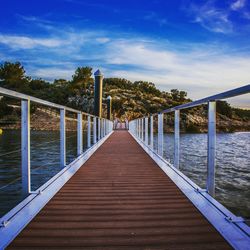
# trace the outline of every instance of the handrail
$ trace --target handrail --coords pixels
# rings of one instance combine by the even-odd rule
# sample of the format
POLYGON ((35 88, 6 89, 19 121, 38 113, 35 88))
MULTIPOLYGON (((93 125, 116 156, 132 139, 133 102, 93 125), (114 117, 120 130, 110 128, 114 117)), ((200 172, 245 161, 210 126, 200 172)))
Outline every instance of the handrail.
POLYGON ((13 98, 21 99, 21 162, 22 176, 21 174, 22 182, 22 192, 24 196, 31 194, 31 187, 30 160, 30 102, 35 102, 35 103, 55 108, 60 110, 59 118, 60 120, 60 164, 63 169, 66 165, 66 111, 77 113, 77 154, 79 158, 83 153, 83 115, 87 115, 87 147, 89 148, 95 144, 111 132, 113 128, 113 124, 110 120, 92 115, 81 111, 34 97, 11 90, 0 87, 0 95, 7 96, 13 98), (93 137, 90 137, 92 133, 93 137), (93 126, 90 125, 93 123, 93 126), (93 141, 90 139, 93 138, 93 141))
POLYGON ((210 101, 216 101, 220 100, 237 96, 245 94, 250 93, 250 84, 237 88, 227 91, 217 94, 204 98, 194 101, 184 104, 180 105, 164 110, 158 113, 167 113, 172 112, 176 110, 179 110, 194 107, 199 105, 204 104, 210 101))
MULTIPOLYGON (((245 86, 214 95, 195 101, 167 109, 157 113, 157 135, 158 139, 156 143, 158 145, 154 145, 154 124, 155 126, 154 118, 155 114, 138 118, 129 122, 129 131, 144 149, 158 164, 165 172, 169 172, 169 168, 175 171, 179 175, 175 178, 177 186, 182 185, 179 176, 184 176, 186 181, 192 186, 192 181, 179 170, 180 154, 180 112, 184 109, 193 107, 207 103, 208 107, 208 122, 207 145, 207 174, 206 187, 204 190, 195 184, 194 189, 195 193, 205 197, 216 209, 222 213, 223 221, 228 220, 232 224, 236 225, 237 231, 243 232, 244 237, 246 237, 248 243, 250 228, 245 223, 244 219, 236 216, 228 210, 215 199, 213 198, 215 194, 215 170, 216 140, 216 101, 245 94, 250 93, 250 85, 245 85, 245 86), (164 135, 164 114, 169 113, 174 111, 174 163, 172 164, 163 156, 164 135)), ((220 233, 227 236, 230 243, 234 246, 236 245, 241 246, 239 249, 245 249, 244 241, 240 240, 236 233, 228 232, 225 235, 225 225, 219 229, 219 224, 212 217, 215 215, 211 215, 207 216, 207 210, 203 203, 200 207, 198 207, 207 218, 210 216, 210 220, 220 233)), ((187 195, 194 204, 197 204, 197 197, 192 195, 183 187, 183 192, 186 192, 190 195, 187 195)), ((172 174, 169 178, 173 178, 172 174)))
POLYGON ((0 94, 10 97, 22 100, 29 100, 31 101, 42 105, 51 107, 59 109, 64 109, 68 111, 76 113, 80 113, 91 116, 92 117, 96 117, 93 115, 89 114, 82 111, 71 108, 58 104, 48 101, 44 100, 28 95, 11 90, 1 87, 0 88, 0 94))
MULTIPOLYGON (((208 105, 208 138, 207 161, 207 192, 213 197, 215 193, 215 164, 216 142, 216 101, 237 96, 250 93, 250 84, 244 86, 227 91, 204 98, 191 102, 174 107, 161 111, 157 113, 158 117, 158 132, 157 151, 158 155, 163 156, 163 114, 173 112, 175 113, 174 124, 174 167, 179 170, 180 152, 180 110, 193 107, 207 103, 208 105)), ((130 132, 134 134, 139 139, 153 150, 154 150, 153 141, 153 127, 154 121, 153 117, 157 114, 151 114, 150 116, 146 116, 130 121, 130 132), (150 138, 148 132, 148 126, 150 122, 150 138), (149 141, 149 137, 150 139, 150 144, 149 141)))

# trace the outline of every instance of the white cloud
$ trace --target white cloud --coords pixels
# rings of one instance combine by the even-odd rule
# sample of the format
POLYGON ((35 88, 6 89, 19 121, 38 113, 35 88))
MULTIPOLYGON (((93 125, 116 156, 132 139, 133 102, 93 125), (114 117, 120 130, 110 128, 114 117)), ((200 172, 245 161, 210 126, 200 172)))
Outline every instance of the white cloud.
POLYGON ((237 0, 233 3, 232 3, 230 7, 231 7, 231 9, 235 11, 241 9, 245 6, 246 1, 244 0, 237 0))
POLYGON ((48 68, 34 69, 28 70, 28 74, 30 74, 34 77, 41 78, 46 80, 51 81, 55 79, 61 79, 61 78, 70 80, 75 70, 74 68, 66 68, 60 67, 62 68, 54 67, 46 67, 48 68))
POLYGON ((217 33, 225 33, 223 34, 231 33, 233 30, 233 25, 231 21, 229 19, 229 13, 227 10, 223 9, 217 9, 210 0, 203 5, 199 6, 192 4, 189 10, 193 15, 194 13, 195 17, 194 22, 198 23, 203 27, 208 30, 217 33))
POLYGON ((101 43, 106 43, 110 41, 110 38, 106 37, 98 37, 100 38, 96 38, 96 40, 97 42, 103 44, 101 43))
POLYGON ((132 80, 144 80, 153 82, 162 89, 168 91, 173 88, 183 89, 188 92, 189 97, 196 99, 222 91, 241 86, 249 83, 250 75, 250 56, 246 55, 242 56, 232 49, 226 50, 225 45, 219 44, 180 44, 181 50, 178 45, 164 40, 151 40, 138 36, 134 38, 129 37, 122 34, 116 34, 117 39, 112 32, 102 32, 95 30, 82 30, 66 29, 59 32, 53 33, 53 38, 34 38, 27 36, 17 36, 0 34, 0 43, 15 49, 25 49, 25 53, 10 53, 10 50, 2 50, 3 58, 12 57, 14 62, 18 60, 25 64, 28 74, 34 77, 39 77, 48 80, 52 80, 56 78, 61 78, 70 79, 76 67, 88 65, 95 68, 99 67, 103 69, 106 77, 110 77, 114 76, 126 78, 132 80), (38 58, 33 58, 35 54, 38 58), (31 53, 28 49, 32 49, 31 53))
POLYGON ((30 49, 36 47, 43 46, 41 47, 53 48, 61 46, 63 43, 63 41, 58 39, 48 38, 35 38, 24 36, 6 35, 0 34, 0 43, 3 44, 4 44, 14 49, 30 49))
POLYGON ((223 52, 219 46, 216 50, 214 45, 204 47, 194 44, 192 49, 187 52, 178 52, 168 48, 162 49, 156 49, 160 46, 152 47, 142 42, 124 41, 119 41, 115 44, 111 44, 108 53, 109 57, 107 63, 119 65, 124 65, 125 68, 121 70, 113 70, 107 74, 127 78, 131 80, 141 80, 152 81, 162 88, 168 91, 172 88, 182 89, 188 91, 189 96, 195 99, 204 97, 208 95, 238 87, 249 83, 250 75, 249 69, 250 65, 250 57, 244 57, 236 54, 231 55, 227 52, 223 52), (133 66, 126 70, 127 65, 133 66))

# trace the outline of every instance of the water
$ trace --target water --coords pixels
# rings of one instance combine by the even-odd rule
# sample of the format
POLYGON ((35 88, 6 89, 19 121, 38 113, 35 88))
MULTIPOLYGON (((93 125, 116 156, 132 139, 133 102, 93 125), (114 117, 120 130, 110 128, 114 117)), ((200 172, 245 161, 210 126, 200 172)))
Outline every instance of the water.
MULTIPOLYGON (((17 130, 5 130, 1 136, 0 134, 0 216, 3 215, 17 204, 23 199, 21 192, 21 131, 17 130)), ((59 131, 31 131, 31 188, 33 192, 61 170, 60 163, 60 135, 59 131)), ((67 164, 73 161, 77 156, 77 135, 75 131, 71 132, 66 131, 66 162, 67 164)), ((83 137, 84 145, 84 149, 86 149, 86 145, 85 132, 83 137)))
MULTIPOLYGON (((216 191, 215 198, 235 214, 246 218, 250 218, 250 138, 250 132, 241 132, 239 133, 221 133, 217 134, 216 149, 216 174, 215 178, 216 186, 216 191)), ((180 141, 180 170, 203 189, 206 185, 207 169, 207 134, 181 134, 180 141)), ((173 164, 174 150, 174 134, 164 134, 164 157, 173 164)))
MULTIPOLYGON (((230 210, 237 215, 250 218, 250 144, 250 133, 233 133, 231 134, 217 134, 216 196, 216 198, 230 210)), ((21 193, 20 152, 21 140, 20 131, 6 131, 0 137, 0 216, 11 209, 22 199, 21 193)), ((57 173, 60 171, 59 160, 59 151, 60 147, 59 132, 31 131, 31 178, 32 190, 36 189, 57 173)), ((206 178, 206 164, 207 134, 181 134, 180 151, 181 155, 180 162, 180 170, 201 187, 205 188, 206 178)), ((67 144, 67 163, 71 162, 76 156, 76 132, 67 132, 67 144)), ((174 138, 172 134, 166 134, 164 138, 164 154, 169 161, 173 163, 173 154, 174 138)), ((86 149, 86 133, 84 133, 84 144, 86 149)))

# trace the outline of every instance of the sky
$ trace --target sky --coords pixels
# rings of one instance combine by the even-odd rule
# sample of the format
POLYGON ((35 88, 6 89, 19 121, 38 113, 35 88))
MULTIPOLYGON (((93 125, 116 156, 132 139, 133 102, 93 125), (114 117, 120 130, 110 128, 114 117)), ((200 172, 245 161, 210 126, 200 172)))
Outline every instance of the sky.
MULTIPOLYGON (((91 66, 95 72, 99 67, 105 77, 116 77, 125 78, 133 81, 138 80, 151 81, 162 90, 169 91, 174 88, 187 91, 190 98, 197 99, 245 85, 250 83, 250 0, 244 0, 120 0, 0 0, 1 11, 0 20, 0 63, 7 61, 19 61, 24 65, 27 75, 52 81, 59 78, 70 79, 78 66, 91 66)), ((250 108, 249 94, 238 98, 234 98, 231 103, 239 107, 250 108)))

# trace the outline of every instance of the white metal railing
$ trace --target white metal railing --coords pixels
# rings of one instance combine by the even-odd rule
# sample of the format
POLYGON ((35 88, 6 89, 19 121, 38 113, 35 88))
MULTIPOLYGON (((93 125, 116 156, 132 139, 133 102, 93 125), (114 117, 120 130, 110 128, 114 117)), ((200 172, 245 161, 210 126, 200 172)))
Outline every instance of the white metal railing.
POLYGON ((152 150, 161 157, 163 157, 163 127, 164 123, 163 114, 167 113, 174 112, 174 167, 179 170, 180 152, 180 111, 183 109, 189 108, 197 106, 204 104, 208 104, 208 136, 207 159, 207 174, 206 189, 208 193, 213 197, 215 193, 215 169, 216 137, 216 101, 237 96, 245 94, 250 93, 250 84, 242 87, 211 96, 195 101, 164 110, 156 114, 140 118, 130 121, 129 125, 129 129, 132 134, 141 141, 152 150), (154 116, 157 116, 158 122, 158 132, 157 137, 158 137, 156 150, 154 150, 154 116), (148 131, 148 118, 150 118, 150 126, 148 131), (149 136, 150 140, 148 141, 149 136))
POLYGON ((89 148, 95 144, 104 137, 110 133, 113 129, 113 123, 109 120, 91 115, 92 114, 85 113, 79 110, 74 109, 47 101, 27 95, 10 90, 0 87, 0 95, 18 99, 21 101, 21 169, 22 191, 24 197, 31 193, 31 184, 30 161, 30 104, 31 102, 60 110, 60 164, 63 169, 66 165, 66 111, 68 111, 77 114, 77 155, 80 156, 83 152, 83 135, 82 131, 83 127, 82 123, 83 119, 83 115, 87 116, 87 147, 89 148), (91 145, 91 131, 93 135, 93 142, 91 145), (91 128, 91 123, 93 120, 93 125, 91 128))

